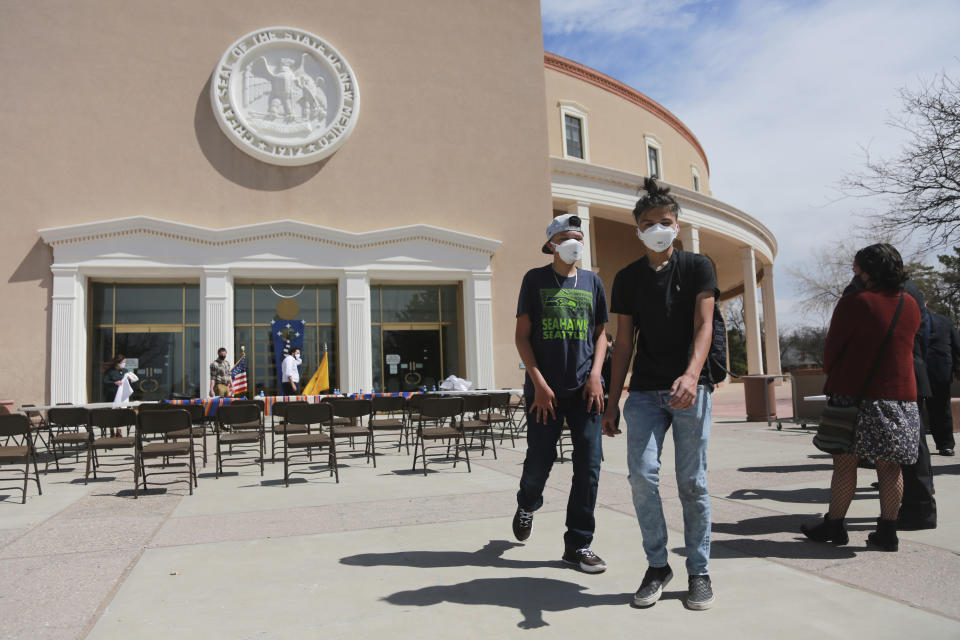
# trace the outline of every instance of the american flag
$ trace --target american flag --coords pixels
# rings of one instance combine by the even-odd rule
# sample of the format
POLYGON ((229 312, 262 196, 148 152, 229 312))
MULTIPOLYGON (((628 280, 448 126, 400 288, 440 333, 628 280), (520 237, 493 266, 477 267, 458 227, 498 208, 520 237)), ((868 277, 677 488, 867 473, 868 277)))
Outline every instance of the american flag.
POLYGON ((231 371, 231 395, 235 396, 244 393, 248 392, 246 355, 245 353, 235 365, 231 371))

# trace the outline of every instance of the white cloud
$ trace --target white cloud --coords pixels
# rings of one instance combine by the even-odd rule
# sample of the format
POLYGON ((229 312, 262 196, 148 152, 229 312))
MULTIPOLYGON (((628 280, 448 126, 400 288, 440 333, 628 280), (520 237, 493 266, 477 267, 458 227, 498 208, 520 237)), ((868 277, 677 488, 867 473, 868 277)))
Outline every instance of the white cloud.
MULTIPOLYGON (((872 205, 857 199, 837 200, 836 184, 842 176, 863 166, 862 144, 879 153, 895 153, 902 141, 899 133, 884 123, 900 110, 898 88, 918 85, 943 70, 960 77, 957 44, 960 2, 923 0, 912 2, 834 0, 814 3, 766 2, 755 0, 724 5, 725 13, 702 10, 677 43, 664 30, 646 38, 660 38, 664 58, 655 62, 636 55, 639 40, 629 35, 609 39, 606 45, 623 53, 617 68, 605 70, 668 106, 695 132, 705 148, 711 165, 711 185, 714 196, 742 209, 764 222, 777 235, 780 250, 775 266, 781 324, 802 322, 795 284, 787 269, 805 261, 811 249, 825 239, 846 236, 867 222, 856 214, 872 205)), ((626 24, 637 19, 635 12, 625 10, 621 17, 626 24)), ((618 17, 606 12, 601 22, 617 24, 618 17)), ((603 2, 612 12, 617 2, 603 2)), ((590 14, 583 23, 601 19, 590 14)), ((567 1, 570 10, 581 2, 567 1)), ((545 12, 555 3, 544 1, 545 12)))
POLYGON ((687 27, 694 22, 694 13, 688 9, 708 0, 542 0, 543 27, 546 34, 569 34, 580 32, 597 34, 640 35, 666 28, 674 29, 687 27))

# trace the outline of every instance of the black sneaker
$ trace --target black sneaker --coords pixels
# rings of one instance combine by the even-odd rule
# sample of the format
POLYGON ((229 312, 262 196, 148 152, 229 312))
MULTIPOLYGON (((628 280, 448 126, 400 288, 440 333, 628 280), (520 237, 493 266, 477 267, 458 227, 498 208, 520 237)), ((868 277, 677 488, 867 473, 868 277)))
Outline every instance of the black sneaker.
POLYGON ((517 540, 524 541, 529 538, 532 528, 532 523, 534 512, 526 510, 518 506, 517 510, 514 516, 512 524, 513 532, 517 540))
POLYGON ((662 567, 648 567, 638 591, 634 594, 633 601, 634 605, 641 607, 646 607, 655 604, 660 598, 664 589, 673 577, 673 573, 668 564, 662 567))
POLYGON ((587 573, 600 573, 606 570, 607 567, 603 560, 587 547, 573 551, 566 551, 562 557, 562 559, 565 563, 578 566, 583 571, 587 573))
POLYGON ((716 600, 712 589, 710 577, 707 575, 696 575, 694 576, 689 576, 688 582, 689 588, 686 604, 691 610, 708 610, 716 600))

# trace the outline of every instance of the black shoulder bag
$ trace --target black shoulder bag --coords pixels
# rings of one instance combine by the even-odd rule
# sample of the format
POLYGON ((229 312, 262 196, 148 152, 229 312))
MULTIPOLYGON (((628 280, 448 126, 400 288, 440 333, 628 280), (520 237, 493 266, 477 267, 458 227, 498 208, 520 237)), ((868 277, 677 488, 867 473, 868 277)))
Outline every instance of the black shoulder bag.
POLYGON ((878 368, 884 352, 891 338, 904 303, 904 294, 901 292, 898 306, 892 320, 889 328, 878 350, 874 361, 854 404, 848 407, 833 406, 828 402, 821 415, 820 421, 817 432, 813 438, 813 443, 820 451, 835 455, 851 453, 854 443, 855 433, 860 412, 860 403, 870 383, 878 368))

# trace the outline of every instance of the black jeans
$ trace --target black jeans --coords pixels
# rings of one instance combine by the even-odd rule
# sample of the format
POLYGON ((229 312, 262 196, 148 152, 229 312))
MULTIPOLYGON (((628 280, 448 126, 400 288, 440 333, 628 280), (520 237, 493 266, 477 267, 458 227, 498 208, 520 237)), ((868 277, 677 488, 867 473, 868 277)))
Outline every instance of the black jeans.
POLYGON ((289 396, 300 395, 300 389, 294 390, 292 383, 288 382, 283 382, 282 387, 283 395, 289 396))
POLYGON ((904 525, 936 527, 937 517, 936 503, 933 493, 933 477, 930 454, 927 443, 925 425, 921 424, 918 457, 917 462, 912 465, 901 465, 903 480, 903 495, 899 518, 904 525))
POLYGON ((955 444, 951 406, 950 381, 943 383, 936 383, 931 381, 932 396, 927 402, 927 408, 929 416, 930 426, 935 443, 936 449, 953 449, 955 444))
MULTIPOLYGON (((528 446, 517 496, 518 506, 529 511, 535 511, 543 505, 543 491, 548 477, 557 456, 556 446, 565 420, 570 429, 573 448, 573 478, 567 506, 565 549, 571 551, 590 546, 595 528, 594 512, 597 495, 602 452, 601 414, 587 411, 587 400, 582 398, 582 389, 557 398, 556 419, 547 418, 547 423, 538 422, 533 412, 527 413, 527 440, 528 446)), ((533 397, 527 397, 527 408, 533 405, 533 397)))

